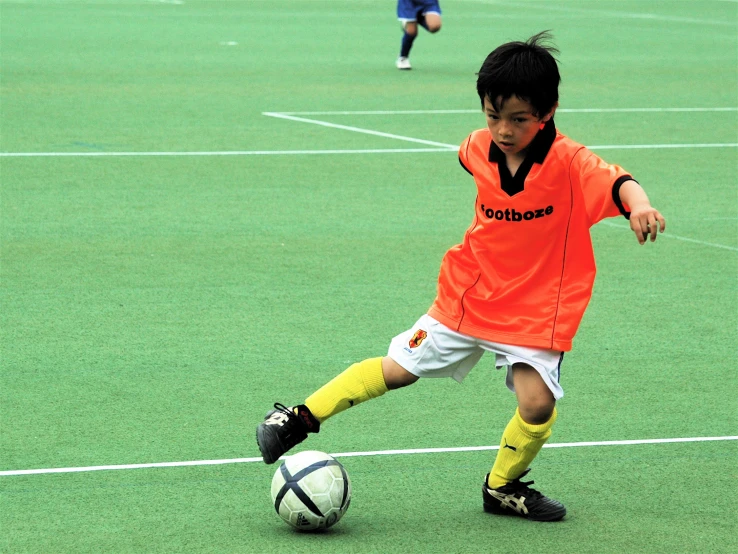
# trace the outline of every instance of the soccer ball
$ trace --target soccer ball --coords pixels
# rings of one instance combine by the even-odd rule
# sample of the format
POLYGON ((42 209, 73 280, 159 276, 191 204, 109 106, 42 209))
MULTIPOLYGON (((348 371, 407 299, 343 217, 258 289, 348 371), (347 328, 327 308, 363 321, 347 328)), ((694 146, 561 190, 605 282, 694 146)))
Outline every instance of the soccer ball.
POLYGON ((306 531, 328 528, 338 522, 348 509, 351 496, 351 483, 344 467, 330 455, 316 451, 305 451, 288 457, 275 472, 271 487, 271 495, 275 509, 281 518, 296 529, 306 531))

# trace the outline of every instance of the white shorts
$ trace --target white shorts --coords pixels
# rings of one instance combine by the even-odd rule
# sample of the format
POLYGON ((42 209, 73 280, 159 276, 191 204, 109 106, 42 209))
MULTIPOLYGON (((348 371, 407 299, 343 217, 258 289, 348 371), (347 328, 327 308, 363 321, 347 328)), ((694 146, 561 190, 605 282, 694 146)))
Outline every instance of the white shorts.
POLYGON ((389 347, 388 356, 409 372, 419 377, 451 377, 460 383, 486 352, 494 353, 496 358, 495 363, 496 369, 507 367, 506 385, 513 393, 512 365, 516 363, 524 363, 536 369, 557 400, 565 395, 559 383, 561 365, 564 353, 559 351, 509 345, 483 340, 456 332, 425 313, 412 328, 394 337, 389 347))

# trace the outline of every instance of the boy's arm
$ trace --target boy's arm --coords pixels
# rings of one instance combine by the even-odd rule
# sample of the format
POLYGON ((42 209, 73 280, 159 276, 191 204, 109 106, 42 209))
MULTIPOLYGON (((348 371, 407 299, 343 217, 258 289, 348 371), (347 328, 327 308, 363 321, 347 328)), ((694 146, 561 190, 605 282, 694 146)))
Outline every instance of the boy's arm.
POLYGON ((619 193, 622 203, 628 206, 630 210, 630 227, 636 235, 639 244, 644 244, 649 234, 651 242, 656 241, 657 233, 665 231, 665 220, 658 210, 652 207, 648 198, 642 187, 636 182, 632 180, 628 180, 623 183, 619 189, 619 193))

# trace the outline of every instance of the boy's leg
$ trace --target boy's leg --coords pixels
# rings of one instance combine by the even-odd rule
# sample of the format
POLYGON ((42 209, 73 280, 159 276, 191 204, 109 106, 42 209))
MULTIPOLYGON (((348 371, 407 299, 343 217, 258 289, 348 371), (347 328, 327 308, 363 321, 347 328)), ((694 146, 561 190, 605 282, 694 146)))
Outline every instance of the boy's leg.
POLYGON ((551 434, 551 429, 557 417, 554 396, 536 370, 526 364, 514 364, 513 369, 513 379, 519 406, 503 433, 496 459, 485 483, 485 509, 498 513, 516 513, 530 519, 549 520, 561 519, 566 513, 563 505, 542 495, 536 491, 527 487, 528 483, 521 483, 520 480, 551 434))
POLYGON ((362 402, 382 395, 390 389, 394 389, 414 383, 419 378, 405 370, 390 357, 368 359, 351 366, 313 394, 306 400, 305 404, 290 408, 279 405, 267 414, 265 421, 257 427, 257 442, 265 462, 273 463, 283 454, 306 438, 308 432, 318 432, 321 423, 330 417, 362 402))
POLYGON ((403 33, 402 34, 402 40, 400 44, 400 59, 410 57, 410 51, 413 47, 413 43, 418 35, 418 25, 413 21, 405 21, 402 26, 403 33))
POLYGON ((503 432, 496 460, 487 481, 491 488, 501 487, 519 477, 530 465, 550 436, 552 427, 557 415, 555 408, 549 420, 538 425, 528 423, 521 417, 519 407, 503 432))
POLYGON ((525 364, 514 364, 513 369, 513 380, 519 405, 515 414, 508 424, 503 434, 495 463, 488 479, 489 486, 493 488, 500 487, 517 478, 526 470, 551 435, 551 429, 556 419, 555 399, 543 380, 535 369, 525 364))
POLYGON ((424 13, 420 12, 417 15, 417 23, 431 33, 436 33, 441 29, 442 21, 441 17, 439 13, 431 12, 424 13))
POLYGON ((386 357, 365 360, 351 366, 308 398, 304 404, 291 409, 278 404, 257 428, 257 441, 265 463, 273 463, 284 453, 304 440, 309 432, 318 432, 322 422, 345 409, 381 395, 391 390, 415 383, 420 377, 451 377, 460 382, 481 357, 484 351, 477 343, 477 339, 457 333, 426 314, 409 329, 393 338, 386 357))
POLYGON ((317 391, 306 400, 305 404, 318 421, 322 422, 336 414, 365 401, 381 396, 386 392, 415 382, 418 378, 405 370, 389 357, 368 359, 353 365, 317 391))
POLYGON ((403 32, 400 53, 396 63, 397 68, 403 70, 409 70, 412 68, 408 58, 414 41, 417 35, 417 30, 416 15, 417 7, 414 0, 398 0, 397 5, 397 17, 402 26, 403 32))

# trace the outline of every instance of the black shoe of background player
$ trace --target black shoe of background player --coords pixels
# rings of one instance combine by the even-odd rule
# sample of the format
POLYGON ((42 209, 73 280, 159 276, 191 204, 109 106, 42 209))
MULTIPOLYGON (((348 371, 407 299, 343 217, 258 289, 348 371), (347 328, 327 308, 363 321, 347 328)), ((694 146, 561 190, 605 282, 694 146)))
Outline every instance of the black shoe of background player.
POLYGON ((319 433, 320 423, 305 405, 288 408, 281 404, 275 402, 274 409, 267 413, 264 420, 257 428, 256 435, 257 443, 265 463, 272 464, 293 447, 307 438, 307 433, 319 433))
POLYGON ((485 512, 503 515, 513 515, 536 521, 559 521, 566 515, 566 508, 559 502, 545 496, 536 490, 529 487, 534 481, 523 482, 519 481, 531 470, 528 469, 517 478, 503 486, 495 489, 489 487, 487 481, 489 473, 485 479, 482 490, 484 507, 485 512))

